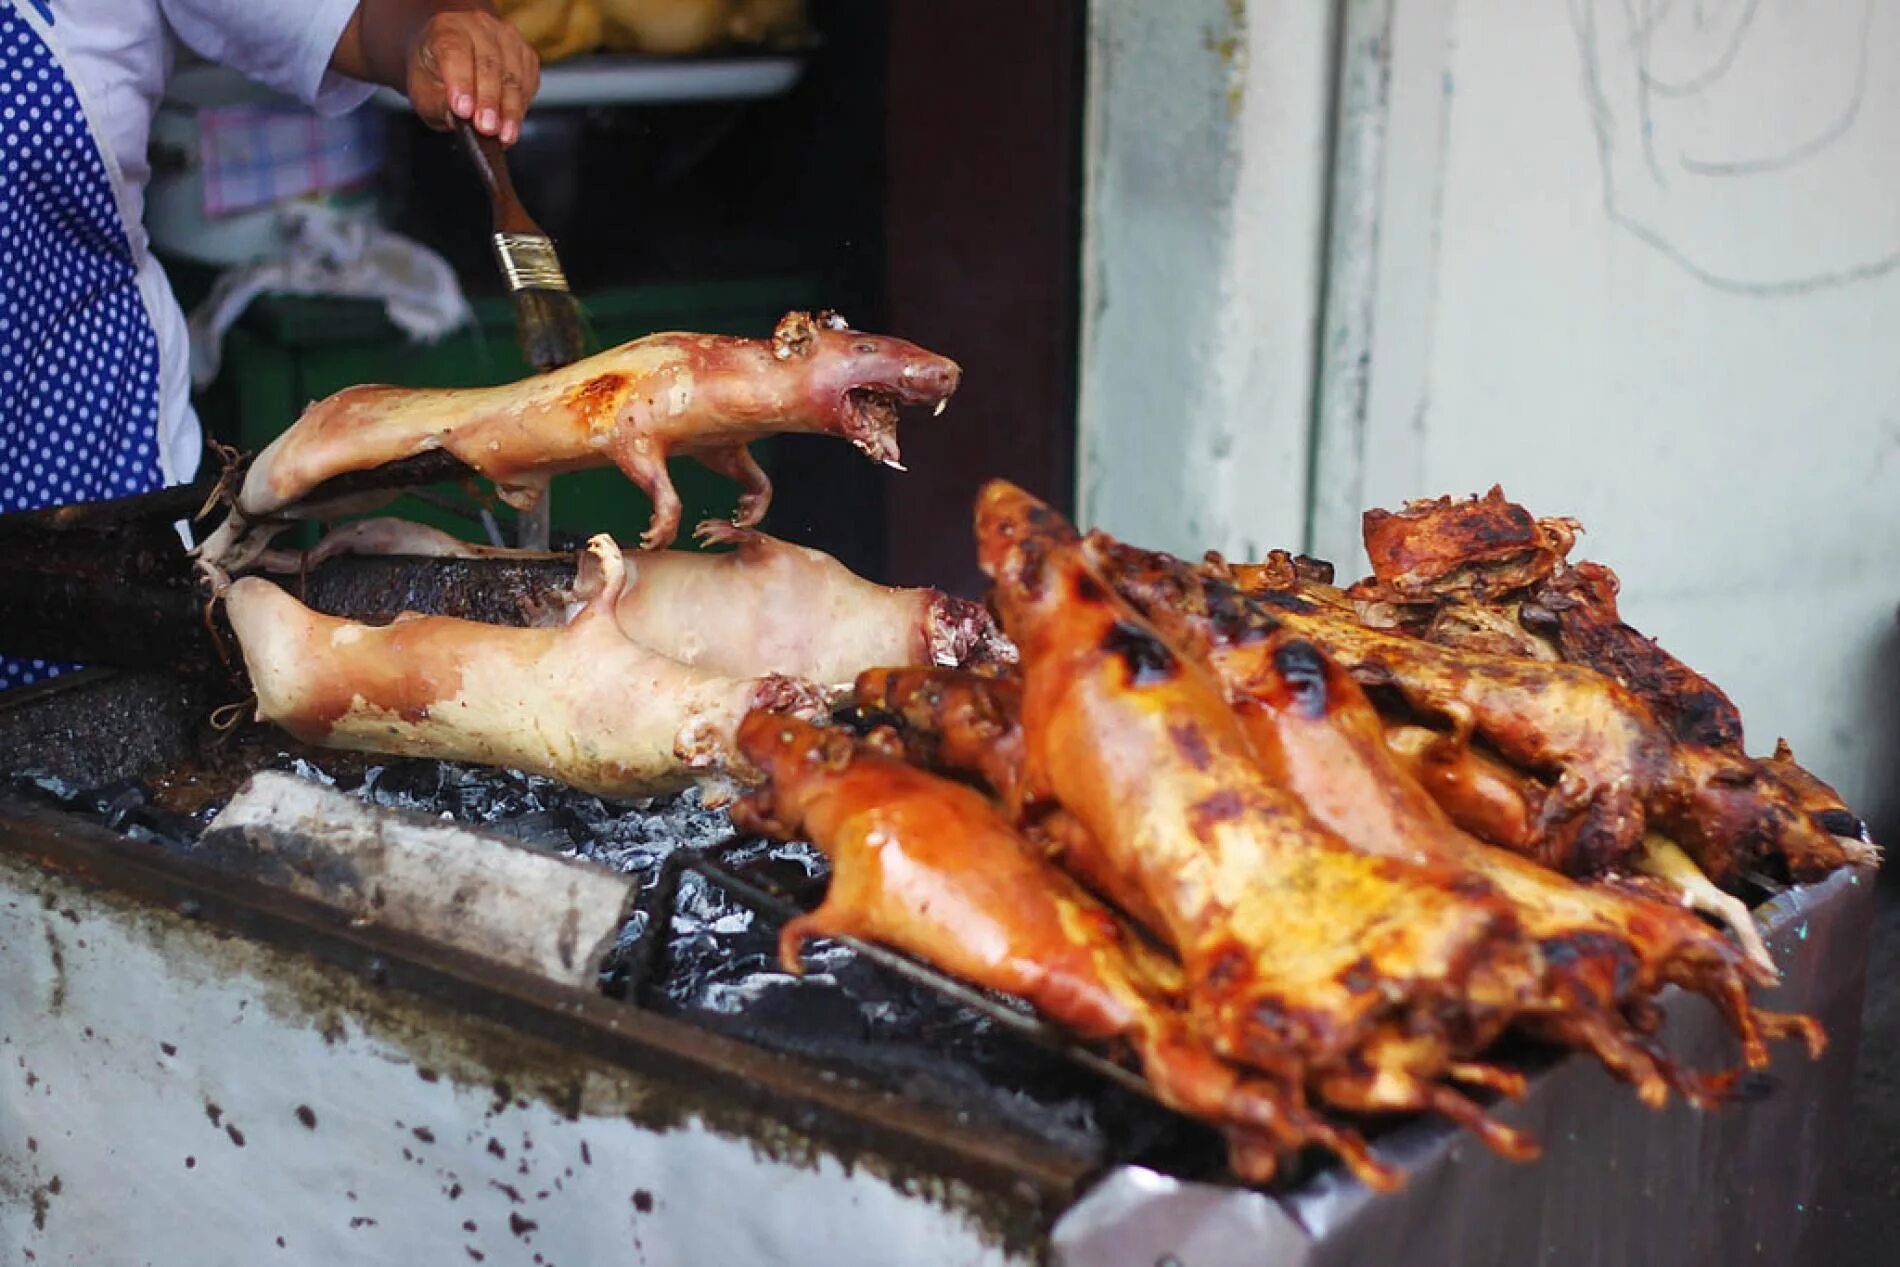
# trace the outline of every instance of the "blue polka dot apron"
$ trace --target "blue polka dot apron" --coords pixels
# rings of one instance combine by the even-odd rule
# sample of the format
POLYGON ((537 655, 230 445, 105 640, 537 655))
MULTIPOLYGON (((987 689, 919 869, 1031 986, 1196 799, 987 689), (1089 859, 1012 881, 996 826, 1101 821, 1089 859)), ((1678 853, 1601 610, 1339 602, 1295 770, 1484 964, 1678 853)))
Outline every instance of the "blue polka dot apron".
MULTIPOLYGON (((54 16, 42 0, 0 0, 0 513, 149 492, 163 484, 157 449, 159 364, 157 335, 137 285, 135 255, 116 198, 117 169, 102 152, 58 53, 54 16)), ((72 666, 0 656, 0 690, 53 675, 72 666)))

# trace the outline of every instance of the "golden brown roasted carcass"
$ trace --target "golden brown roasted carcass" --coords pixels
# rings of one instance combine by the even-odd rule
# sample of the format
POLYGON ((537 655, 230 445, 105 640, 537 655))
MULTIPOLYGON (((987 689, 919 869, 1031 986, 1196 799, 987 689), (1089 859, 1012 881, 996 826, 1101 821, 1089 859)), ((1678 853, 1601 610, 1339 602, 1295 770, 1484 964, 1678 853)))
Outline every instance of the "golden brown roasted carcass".
MULTIPOLYGON (((1276 783, 1294 793, 1316 819, 1355 846, 1383 856, 1456 865, 1482 876, 1510 901, 1543 956, 1544 984, 1525 1011, 1534 1032, 1593 1048, 1613 1068, 1631 1077, 1654 1103, 1672 1080, 1698 1098, 1707 1098, 1699 1080, 1678 1078, 1667 1062, 1645 1049, 1643 1036, 1627 1024, 1621 1010, 1672 983, 1708 996, 1729 1016, 1751 1069, 1767 1066, 1764 1038, 1798 1034, 1818 1054, 1821 1031, 1808 1020, 1754 1011, 1746 1000, 1748 983, 1771 984, 1776 974, 1757 937, 1745 955, 1689 912, 1632 895, 1578 884, 1501 849, 1485 845, 1459 831, 1393 756, 1380 717, 1356 682, 1312 642, 1283 628, 1249 644, 1211 647, 1210 660, 1229 688, 1262 767, 1276 783)), ((1161 630, 1189 642, 1195 631, 1164 613, 1157 617, 1161 630)))
POLYGON ((853 697, 864 720, 895 722, 910 760, 927 768, 977 777, 1008 813, 1019 821, 1029 799, 1023 783, 1024 759, 1020 725, 1021 679, 1001 678, 948 668, 881 667, 864 670, 854 682, 853 697))
POLYGON ((1114 868, 1143 893, 1160 919, 1155 932, 1180 955, 1186 971, 1188 1011, 1196 1033, 1224 1058, 1304 1081, 1325 1103, 1354 1110, 1432 1109, 1471 1126, 1495 1146, 1521 1156, 1529 1142, 1489 1121, 1439 1077, 1462 1073, 1498 1084, 1488 1071, 1455 1068, 1491 1040, 1536 985, 1536 955, 1507 903, 1485 881, 1462 870, 1367 855, 1316 824, 1294 797, 1264 777, 1218 683, 1204 666, 1178 653, 1095 575, 1073 530, 1055 512, 1011 485, 993 481, 979 497, 979 562, 995 583, 991 600, 1022 658, 1026 786, 1057 801, 1086 827, 1114 868))
MULTIPOLYGON (((1621 619, 1617 603, 1619 579, 1606 565, 1565 560, 1575 526, 1571 520, 1534 520, 1495 489, 1482 501, 1412 503, 1400 517, 1368 511, 1364 533, 1376 576, 1352 588, 1355 596, 1401 597, 1399 605, 1386 604, 1392 623, 1431 642, 1459 649, 1585 665, 1616 681, 1648 707, 1668 734, 1680 743, 1745 757, 1743 723, 1736 705, 1717 686, 1621 619), (1404 520, 1409 541, 1429 540, 1439 549, 1434 561, 1444 580, 1417 585, 1403 592, 1391 582, 1404 563, 1391 527, 1396 520, 1404 520), (1518 538, 1542 538, 1546 546, 1534 554, 1536 566, 1498 571, 1492 566, 1505 522, 1536 526, 1518 538), (1482 593, 1453 579, 1473 573, 1486 579, 1482 593), (1482 520, 1494 533, 1477 530, 1482 520)), ((1775 756, 1752 763, 1753 776, 1779 782, 1826 833, 1847 838, 1850 858, 1872 860, 1865 829, 1831 790, 1810 796, 1818 781, 1779 750, 1775 756)))
MULTIPOLYGON (((1306 642, 1281 632, 1243 647, 1210 649, 1216 672, 1245 680, 1247 687, 1236 707, 1264 771, 1324 825, 1357 848, 1385 856, 1460 866, 1484 876, 1510 901, 1542 956, 1543 987, 1526 998, 1520 1027, 1548 1040, 1591 1049, 1654 1105, 1673 1087, 1704 1106, 1719 1098, 1730 1077, 1707 1078, 1678 1071, 1624 1012, 1671 983, 1705 994, 1733 1021, 1749 1067, 1760 1068, 1768 1058, 1761 1038, 1791 1032, 1819 1041, 1805 1021, 1758 1015, 1747 1003, 1746 984, 1771 982, 1774 968, 1755 939, 1756 958, 1745 957, 1691 914, 1640 896, 1578 884, 1459 832, 1387 748, 1383 724, 1356 682, 1306 642)), ((928 670, 875 670, 859 678, 858 705, 899 723, 912 761, 978 777, 1007 800, 1021 779, 1020 689, 963 672, 928 670)), ((1059 811, 1053 857, 1067 871, 1148 926, 1157 920, 1101 856, 1100 847, 1070 816, 1059 811)))
POLYGON ((1582 666, 1497 656, 1428 644, 1404 634, 1365 627, 1344 610, 1281 591, 1263 590, 1255 600, 1206 568, 1098 537, 1091 548, 1120 594, 1144 611, 1177 610, 1196 619, 1210 640, 1241 641, 1283 627, 1311 639, 1365 684, 1394 690, 1417 716, 1446 724, 1448 743, 1463 747, 1476 735, 1516 767, 1554 780, 1535 825, 1532 853, 1541 863, 1569 874, 1595 874, 1629 862, 1651 828, 1680 843, 1706 874, 1720 884, 1767 857, 1779 858, 1797 879, 1814 879, 1860 857, 1814 823, 1789 790, 1758 764, 1735 753, 1675 741, 1642 702, 1613 680, 1582 666))
POLYGON ((1648 705, 1677 740, 1743 754, 1743 725, 1738 709, 1722 690, 1621 619, 1617 607, 1618 578, 1608 567, 1588 561, 1565 567, 1530 592, 1519 606, 1519 624, 1544 632, 1565 661, 1588 666, 1616 680, 1648 705))
POLYGON ((1838 837, 1871 845, 1871 838, 1864 822, 1850 810, 1844 800, 1835 789, 1796 762, 1791 748, 1785 739, 1778 739, 1775 751, 1771 756, 1760 759, 1760 764, 1774 774, 1820 827, 1838 837))
POLYGON ((857 679, 853 692, 862 720, 895 722, 898 740, 910 761, 926 768, 976 779, 994 795, 1006 816, 1056 864, 1143 927, 1153 931, 1162 919, 1143 891, 1118 870, 1086 828, 1057 803, 1031 798, 1024 784, 1024 753, 1020 722, 1021 681, 946 668, 889 668, 868 670, 857 679))
POLYGON ((1468 745, 1447 744, 1443 734, 1420 725, 1385 722, 1385 739, 1388 750, 1437 803, 1454 824, 1483 841, 1521 853, 1532 853, 1546 788, 1542 784, 1468 745))
POLYGON ((1537 519, 1505 497, 1496 485, 1483 497, 1422 499, 1409 502, 1398 512, 1370 509, 1362 518, 1362 533, 1374 575, 1348 591, 1357 599, 1404 603, 1462 598, 1481 602, 1549 577, 1563 562, 1581 526, 1573 519, 1537 519))
POLYGON ((1469 650, 1586 665, 1616 680, 1643 701, 1676 739, 1742 752, 1742 726, 1738 710, 1720 689, 1621 620, 1616 607, 1617 577, 1602 564, 1566 561, 1580 527, 1575 519, 1537 519, 1494 486, 1483 498, 1415 500, 1396 513, 1370 509, 1363 518, 1363 538, 1374 574, 1347 591, 1356 601, 1394 605, 1404 628, 1430 641, 1469 650))
POLYGON ((789 971, 799 971, 801 945, 809 938, 845 934, 911 953, 964 980, 1026 1000, 1046 1017, 1087 1039, 1127 1041, 1161 1101, 1224 1127, 1234 1142, 1233 1165, 1243 1179, 1270 1179, 1278 1155, 1315 1142, 1339 1151, 1371 1183, 1393 1181, 1351 1132, 1330 1127, 1304 1106, 1298 1083, 1241 1075, 1193 1041, 1180 1010, 1180 967, 1126 929, 1115 915, 1038 857, 981 794, 855 744, 847 734, 756 711, 741 724, 738 741, 747 758, 767 772, 769 784, 740 802, 734 815, 742 827, 813 841, 831 858, 833 874, 826 898, 818 910, 785 924, 780 954, 789 971))
POLYGON ((689 667, 628 640, 615 621, 615 609, 626 577, 622 556, 609 537, 590 541, 579 588, 586 605, 563 628, 509 628, 444 617, 409 617, 381 627, 313 613, 268 579, 246 577, 229 586, 224 601, 257 697, 257 715, 311 744, 351 750, 472 761, 538 772, 606 797, 646 795, 745 770, 734 761, 733 736, 741 716, 756 706, 820 713, 828 702, 819 687, 780 675, 732 677, 689 667))
MULTIPOLYGON (((641 547, 657 550, 676 539, 682 507, 665 465, 669 456, 690 456, 743 485, 735 523, 754 527, 770 506, 771 483, 746 449, 751 440, 786 432, 838 435, 877 461, 898 465, 897 406, 943 406, 958 385, 961 370, 953 361, 899 339, 854 331, 833 314, 791 313, 768 340, 681 333, 654 334, 544 374, 494 388, 449 389, 354 386, 313 405, 250 463, 228 520, 197 552, 206 570, 219 580, 249 566, 268 544, 274 519, 331 517, 338 507, 303 503, 325 480, 442 449, 496 484, 503 498, 520 507, 534 506, 554 474, 612 464, 652 498, 655 510, 641 547)), ((349 511, 370 508, 353 498, 349 511)))
MULTIPOLYGON (((1492 599, 1481 603, 1461 596, 1437 597, 1426 587, 1400 603, 1374 579, 1342 592, 1330 585, 1330 568, 1276 550, 1261 564, 1232 564, 1210 551, 1204 569, 1253 596, 1281 607, 1302 606, 1324 616, 1351 619, 1371 629, 1401 632, 1442 647, 1511 659, 1574 663, 1607 674, 1635 695, 1679 744, 1685 765, 1718 783, 1759 784, 1768 800, 1784 806, 1791 799, 1808 813, 1814 827, 1835 837, 1849 862, 1875 864, 1879 855, 1862 824, 1833 792, 1785 755, 1749 760, 1742 751, 1740 714, 1718 688, 1616 617, 1614 573, 1595 563, 1567 564, 1552 554, 1553 574, 1527 591, 1491 588, 1492 599), (1727 755, 1710 760, 1695 755, 1698 749, 1717 749, 1727 755)), ((1467 745, 1448 743, 1440 733, 1402 719, 1388 719, 1388 744, 1459 826, 1494 844, 1533 854, 1551 792, 1546 782, 1467 745)), ((1747 934, 1749 928, 1692 867, 1667 866, 1673 882, 1685 883, 1684 899, 1747 934)), ((1414 502, 1415 514, 1453 513, 1462 503, 1414 502)), ((1752 801, 1746 795, 1729 801, 1728 812, 1745 814, 1752 801)), ((1725 831, 1732 820, 1723 817, 1713 830, 1725 831)))

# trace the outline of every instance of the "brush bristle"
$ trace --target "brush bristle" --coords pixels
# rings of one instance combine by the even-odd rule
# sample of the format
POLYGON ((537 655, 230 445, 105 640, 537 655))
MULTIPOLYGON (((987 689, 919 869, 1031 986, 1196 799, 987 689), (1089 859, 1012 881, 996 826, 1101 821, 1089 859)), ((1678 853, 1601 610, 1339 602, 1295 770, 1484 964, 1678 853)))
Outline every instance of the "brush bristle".
POLYGON ((564 290, 528 288, 514 292, 518 341, 525 359, 539 372, 573 363, 581 358, 583 349, 579 306, 572 293, 564 290))

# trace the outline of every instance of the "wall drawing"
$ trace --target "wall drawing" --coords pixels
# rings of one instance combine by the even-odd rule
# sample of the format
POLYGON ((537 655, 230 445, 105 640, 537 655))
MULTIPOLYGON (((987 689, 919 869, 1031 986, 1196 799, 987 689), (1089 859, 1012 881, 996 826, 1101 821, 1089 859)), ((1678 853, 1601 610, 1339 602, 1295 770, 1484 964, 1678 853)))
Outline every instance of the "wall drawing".
POLYGON ((1566 0, 1581 54, 1584 92, 1598 141, 1605 210, 1612 220, 1713 287, 1753 294, 1800 293, 1880 276, 1900 266, 1900 7, 1874 0, 1566 0))

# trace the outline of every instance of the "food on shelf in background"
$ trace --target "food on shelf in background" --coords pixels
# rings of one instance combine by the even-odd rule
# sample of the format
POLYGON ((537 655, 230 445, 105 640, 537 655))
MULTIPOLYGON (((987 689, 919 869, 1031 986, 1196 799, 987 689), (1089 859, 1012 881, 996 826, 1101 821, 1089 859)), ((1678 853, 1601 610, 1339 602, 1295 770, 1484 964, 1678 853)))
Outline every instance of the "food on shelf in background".
POLYGON ((784 49, 806 43, 810 34, 805 0, 498 0, 497 10, 533 46, 545 64, 601 50, 658 57, 682 57, 755 48, 784 49))
POLYGON ((535 50, 544 65, 593 51, 600 46, 603 28, 601 0, 497 0, 497 13, 510 23, 535 50))
POLYGON ((742 43, 775 46, 787 46, 805 41, 810 35, 806 0, 736 0, 728 29, 733 39, 742 43))
POLYGON ((1189 563, 1075 530, 1048 506, 999 481, 980 497, 976 532, 991 599, 1020 660, 974 671, 898 667, 862 673, 831 734, 759 711, 742 723, 742 740, 767 775, 741 818, 774 835, 810 834, 838 866, 827 903, 786 930, 788 957, 805 936, 846 931, 922 957, 978 985, 1016 995, 1083 1038, 1122 1040, 1163 1101, 1225 1129, 1236 1175, 1260 1180, 1302 1144, 1322 1144, 1375 1187, 1398 1179, 1337 1116, 1427 1110, 1459 1121, 1509 1157, 1533 1155, 1534 1142, 1487 1117, 1460 1087, 1517 1093, 1523 1075, 1488 1062, 1497 1039, 1510 1032, 1591 1052, 1653 1107, 1675 1093, 1706 1109, 1729 1100, 1743 1071, 1766 1068, 1772 1039, 1799 1039, 1815 1057, 1826 1037, 1812 1020, 1755 1009, 1748 988, 1773 983, 1776 969, 1735 889, 1776 873, 1806 880, 1879 855, 1839 831, 1857 819, 1783 750, 1763 761, 1680 737, 1610 675, 1550 652, 1510 658, 1424 640, 1413 607, 1457 601, 1500 615, 1499 596, 1564 580, 1572 522, 1533 520, 1495 495, 1479 508, 1493 526, 1460 537, 1415 520, 1468 503, 1415 503, 1404 532, 1417 545, 1405 570, 1340 591, 1327 565, 1279 553, 1260 564, 1189 563), (1232 1101, 1164 1086, 1119 976, 1120 1024, 1102 1024, 1103 965, 1151 938, 1179 979, 1144 965, 1139 981, 1164 981, 1196 1061, 1271 1108, 1235 1116, 1232 1101), (1673 984, 1705 995, 1739 1040, 1740 1069, 1683 1070, 1660 1044, 1658 993, 1673 984), (1693 912, 1727 923, 1733 942, 1693 912))
POLYGON ((743 485, 735 524, 754 527, 769 508, 772 486, 747 449, 748 442, 781 432, 827 434, 846 439, 873 460, 901 469, 896 431, 900 405, 944 408, 962 373, 955 362, 900 339, 855 331, 837 314, 793 312, 781 319, 769 340, 682 333, 655 334, 520 382, 490 388, 434 389, 357 385, 316 403, 248 463, 226 519, 195 553, 202 572, 215 587, 254 564, 286 522, 366 510, 393 498, 393 490, 334 498, 321 493, 324 482, 441 451, 495 483, 502 498, 520 509, 535 506, 554 474, 612 464, 651 496, 655 508, 641 548, 653 550, 675 541, 682 507, 665 465, 669 456, 690 456, 743 485))
POLYGON ((736 46, 786 47, 802 42, 808 34, 805 0, 600 0, 603 16, 603 43, 608 50, 659 56, 682 56, 713 52, 736 46))

